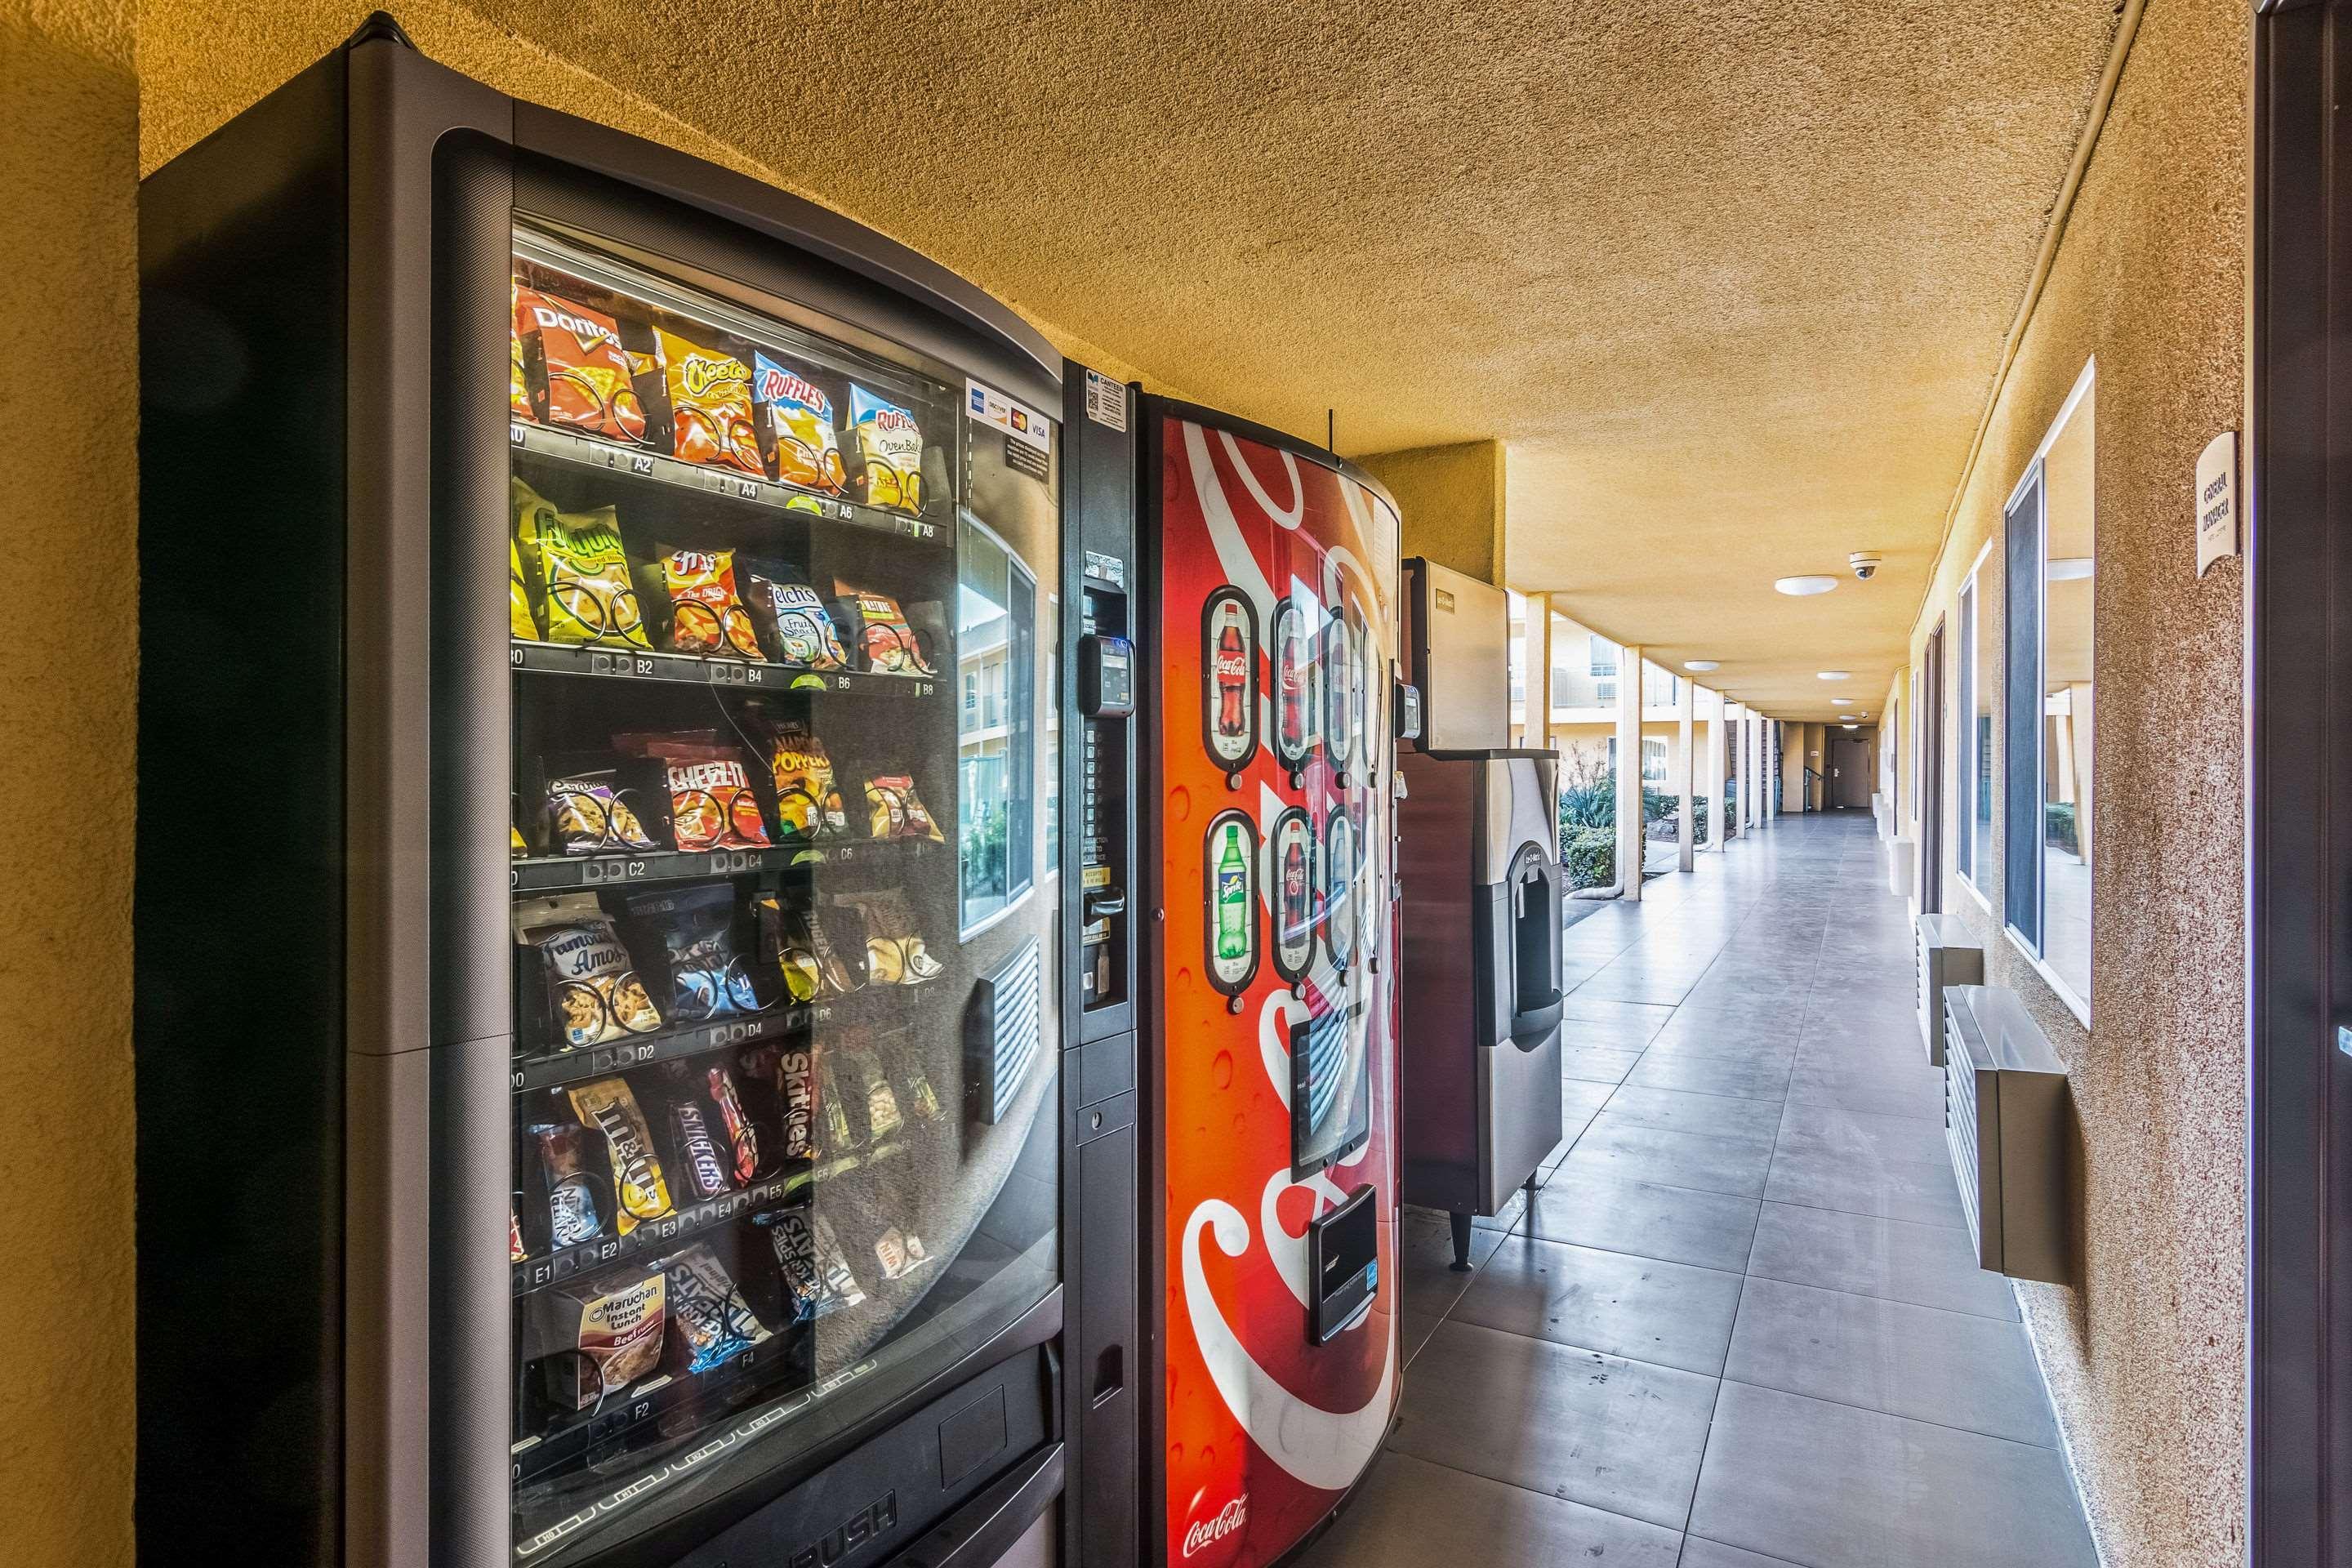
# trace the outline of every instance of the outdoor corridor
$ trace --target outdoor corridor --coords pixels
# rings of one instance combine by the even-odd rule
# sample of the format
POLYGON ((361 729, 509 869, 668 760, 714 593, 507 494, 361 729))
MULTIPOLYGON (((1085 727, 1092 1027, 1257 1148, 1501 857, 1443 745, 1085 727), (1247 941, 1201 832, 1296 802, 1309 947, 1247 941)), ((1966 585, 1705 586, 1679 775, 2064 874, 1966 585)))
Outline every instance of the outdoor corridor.
POLYGON ((1904 901, 1890 893, 1869 814, 1788 816, 1646 886, 1640 904, 1607 903, 1567 931, 1566 1140, 1544 1167, 1539 1193, 1477 1230, 1471 1274, 1454 1274, 1444 1215, 1408 1209, 1400 1269, 1407 1373, 1400 1425, 1359 1496, 1305 1562, 1318 1568, 1603 1563, 1659 1568, 2090 1568, 2097 1563, 2058 1448, 2058 1435, 2007 1280, 1975 1268, 1943 1142, 1940 1073, 1926 1065, 1914 1010, 1911 934, 1904 901))

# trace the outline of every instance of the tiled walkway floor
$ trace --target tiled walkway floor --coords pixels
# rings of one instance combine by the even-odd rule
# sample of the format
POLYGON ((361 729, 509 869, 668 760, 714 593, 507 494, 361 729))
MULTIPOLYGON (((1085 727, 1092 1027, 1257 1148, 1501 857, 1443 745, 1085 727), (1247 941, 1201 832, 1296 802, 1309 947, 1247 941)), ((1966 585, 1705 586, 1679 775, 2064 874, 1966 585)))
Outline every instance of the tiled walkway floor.
POLYGON ((1316 1568, 1610 1563, 1653 1568, 2092 1568, 2096 1562, 2063 1467, 2052 1416, 2006 1280, 1975 1269, 1942 1144, 1940 1075, 1925 1065, 1914 1014, 1909 929, 1902 901, 1889 894, 1868 814, 1786 817, 1682 874, 1649 882, 1641 905, 1609 904, 1569 931, 1568 1140, 1548 1163, 1539 1193, 1476 1232, 1472 1275, 1454 1274, 1444 1215, 1408 1209, 1401 1274, 1408 1365, 1401 1425, 1361 1492, 1307 1562, 1316 1568))

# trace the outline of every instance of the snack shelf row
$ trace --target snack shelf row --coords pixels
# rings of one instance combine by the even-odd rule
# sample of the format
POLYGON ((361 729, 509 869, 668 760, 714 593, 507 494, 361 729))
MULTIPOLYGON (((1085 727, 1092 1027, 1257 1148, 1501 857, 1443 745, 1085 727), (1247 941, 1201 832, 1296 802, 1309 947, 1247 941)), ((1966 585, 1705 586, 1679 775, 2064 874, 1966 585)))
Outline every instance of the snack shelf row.
MULTIPOLYGON (((777 1336, 739 1351, 730 1360, 703 1371, 664 1372, 644 1379, 592 1408, 516 1442, 510 1451, 514 1481, 521 1485, 582 1457, 586 1452, 654 1423, 672 1409, 738 1398, 770 1374, 775 1363, 792 1355, 789 1337, 777 1336)), ((763 1426, 791 1417, 814 1403, 810 1390, 775 1408, 763 1426)))
POLYGON ((698 851, 652 851, 633 855, 557 856, 520 858, 510 861, 509 889, 517 895, 686 879, 804 867, 914 863, 945 851, 944 843, 928 838, 841 838, 748 850, 698 851))
POLYGON ((782 1205, 814 1185, 889 1160, 906 1149, 905 1137, 896 1136, 863 1150, 816 1162, 716 1198, 676 1206, 670 1215, 638 1222, 627 1236, 608 1235, 512 1263, 512 1292, 520 1297, 569 1279, 634 1258, 655 1258, 675 1251, 697 1236, 748 1215, 782 1205))
POLYGON ((605 473, 611 473, 803 518, 812 518, 921 542, 940 542, 947 539, 940 525, 919 517, 803 490, 793 486, 709 465, 687 462, 669 456, 560 428, 511 420, 509 443, 516 451, 605 473))
POLYGON ((790 693, 820 691, 904 700, 928 700, 939 694, 939 681, 931 677, 845 671, 823 671, 794 666, 614 647, 546 643, 516 639, 510 643, 509 666, 516 671, 740 688, 790 693))

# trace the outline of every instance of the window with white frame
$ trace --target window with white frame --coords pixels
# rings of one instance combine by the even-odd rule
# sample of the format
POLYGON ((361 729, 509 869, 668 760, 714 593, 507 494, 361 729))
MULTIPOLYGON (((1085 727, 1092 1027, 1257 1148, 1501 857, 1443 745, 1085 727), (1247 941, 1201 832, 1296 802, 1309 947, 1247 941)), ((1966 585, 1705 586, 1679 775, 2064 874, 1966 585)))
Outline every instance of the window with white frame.
POLYGON ((2004 514, 2003 911, 2009 931, 2078 1016, 2089 1022, 2092 971, 2094 796, 2093 608, 2095 577, 2095 364, 2086 366, 2011 497, 2004 514))
POLYGON ((1981 897, 1990 896, 1994 795, 1991 767, 1996 678, 1980 619, 1979 565, 1969 573, 1958 595, 1955 711, 1958 720, 1954 748, 1954 863, 1961 878, 1981 897))
POLYGON ((1642 742, 1642 774, 1644 784, 1662 785, 1666 782, 1668 769, 1668 742, 1664 736, 1643 736, 1642 742))

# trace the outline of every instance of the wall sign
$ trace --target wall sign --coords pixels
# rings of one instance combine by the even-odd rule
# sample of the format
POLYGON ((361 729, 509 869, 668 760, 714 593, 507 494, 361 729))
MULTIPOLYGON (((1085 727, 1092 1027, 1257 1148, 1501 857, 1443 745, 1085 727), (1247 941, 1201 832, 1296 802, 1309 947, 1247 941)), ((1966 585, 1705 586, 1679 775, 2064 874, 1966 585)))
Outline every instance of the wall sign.
POLYGON ((2227 430, 2212 439, 2200 455, 2196 468, 2195 496, 2198 575, 2201 578, 2215 560, 2238 553, 2240 547, 2236 432, 2227 430))

